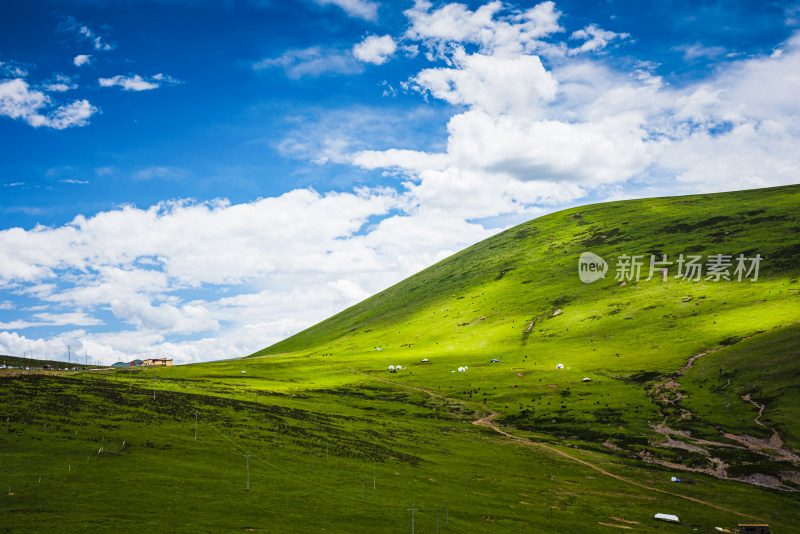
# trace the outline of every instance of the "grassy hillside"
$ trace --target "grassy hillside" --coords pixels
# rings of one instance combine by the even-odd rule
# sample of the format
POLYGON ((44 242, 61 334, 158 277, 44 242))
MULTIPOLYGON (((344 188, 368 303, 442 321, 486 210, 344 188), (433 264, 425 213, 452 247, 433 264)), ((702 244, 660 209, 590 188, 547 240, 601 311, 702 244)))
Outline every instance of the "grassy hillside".
MULTIPOLYGON (((538 337, 532 333, 524 337, 525 326, 537 317, 545 317, 570 303, 575 312, 593 306, 600 313, 590 329, 601 330, 618 322, 610 311, 624 309, 627 319, 651 322, 664 317, 666 309, 647 313, 629 306, 634 300, 668 306, 669 302, 658 302, 663 293, 673 291, 682 295, 703 289, 733 293, 746 301, 755 294, 769 293, 768 284, 800 273, 800 244, 796 237, 800 228, 796 209, 800 203, 800 186, 784 187, 710 195, 624 201, 575 208, 546 216, 515 227, 471 247, 309 329, 255 354, 259 355, 295 351, 347 339, 352 347, 368 346, 433 345, 444 340, 458 348, 473 349, 477 331, 501 337, 491 347, 498 350, 498 341, 518 349, 538 337), (583 251, 593 251, 609 261, 622 254, 656 255, 667 254, 673 262, 680 255, 761 254, 764 258, 758 285, 693 283, 671 279, 668 285, 653 281, 631 285, 619 291, 612 272, 602 281, 586 285, 577 282, 577 260, 583 251)), ((700 314, 708 311, 710 301, 704 307, 682 306, 700 314)), ((643 268, 643 279, 648 275, 649 262, 643 268)), ((728 325, 735 330, 741 325, 728 325)))
POLYGON ((729 193, 616 202, 566 210, 522 224, 455 255, 332 318, 256 354, 324 354, 327 360, 358 362, 371 373, 382 374, 389 363, 410 367, 395 379, 406 384, 432 387, 504 414, 500 421, 543 438, 569 438, 590 447, 620 448, 645 459, 711 469, 718 465, 711 454, 670 430, 687 431, 728 443, 731 432, 769 438, 776 429, 789 447, 800 447, 795 401, 800 359, 792 342, 800 314, 800 186, 729 193), (651 254, 661 261, 666 253, 668 262, 696 254, 705 262, 714 254, 762 258, 758 278, 737 279, 731 267, 729 280, 687 280, 676 276, 679 267, 672 265, 665 281, 659 273, 648 281, 651 254), (606 278, 586 285, 578 279, 578 257, 589 250, 610 262, 606 278), (716 380, 737 379, 725 392, 699 373, 711 364, 700 358, 701 367, 677 374, 693 355, 722 348, 707 360, 718 362, 716 380), (615 278, 615 266, 623 255, 644 255, 640 281, 615 278), (767 415, 756 423, 757 404, 770 406, 767 415), (448 373, 459 365, 469 365, 469 373, 448 373))
POLYGON ((118 369, 68 374, 0 373, 0 484, 9 489, 0 493, 0 532, 76 531, 265 532, 408 532, 414 516, 416 532, 600 532, 610 529, 716 532, 715 526, 734 529, 738 523, 767 522, 774 532, 793 532, 799 523, 800 425, 796 411, 800 371, 800 220, 800 186, 710 195, 617 202, 567 210, 528 222, 478 244, 301 333, 245 359, 160 369, 118 369), (763 256, 758 280, 693 281, 658 275, 647 281, 650 254, 701 255, 763 256), (589 250, 609 263, 607 278, 586 285, 578 278, 578 257, 589 250), (645 255, 641 280, 615 280, 615 268, 623 255, 645 255), (652 519, 659 512, 679 515, 683 524, 672 525, 652 519), (404 367, 397 374, 386 371, 390 364, 404 367))

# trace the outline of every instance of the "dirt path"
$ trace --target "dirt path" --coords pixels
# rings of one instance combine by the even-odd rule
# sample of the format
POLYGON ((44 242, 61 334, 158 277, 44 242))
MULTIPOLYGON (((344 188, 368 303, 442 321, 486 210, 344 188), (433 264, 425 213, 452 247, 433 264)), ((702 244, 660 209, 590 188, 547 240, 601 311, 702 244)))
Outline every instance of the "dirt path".
MULTIPOLYGON (((721 446, 745 449, 767 456, 790 462, 800 462, 800 456, 785 448, 778 431, 763 424, 760 420, 766 407, 752 400, 749 393, 741 397, 743 401, 750 403, 760 411, 754 419, 755 424, 772 431, 772 435, 768 440, 758 438, 745 434, 739 435, 723 432, 724 437, 739 444, 734 445, 698 439, 691 436, 690 432, 673 430, 666 425, 668 418, 660 408, 668 405, 675 409, 680 419, 691 419, 694 415, 679 403, 685 396, 679 393, 680 384, 676 380, 692 368, 697 359, 725 348, 723 345, 691 356, 686 364, 672 374, 665 374, 655 385, 649 401, 657 406, 658 412, 664 419, 658 424, 650 427, 656 432, 666 436, 667 441, 663 446, 709 453, 700 446, 721 446), (678 436, 692 443, 676 440, 671 436, 678 436), (670 393, 675 398, 670 398, 670 393)), ((782 490, 797 491, 781 483, 778 478, 763 475, 758 477, 737 477, 732 479, 743 482, 782 490)), ((721 459, 709 454, 710 461, 714 464, 713 468, 706 468, 675 467, 686 471, 703 472, 719 478, 727 478, 726 465, 721 459)), ((670 467, 674 465, 652 458, 641 458, 646 461, 670 467)), ((774 328, 783 328, 800 322, 795 321, 774 328)), ((731 386, 731 378, 728 378, 724 387, 731 386)), ((757 334, 741 338, 745 340, 757 336, 757 334)))
MULTIPOLYGON (((595 464, 572 455, 551 445, 511 434, 497 425, 494 420, 502 414, 483 405, 478 405, 489 414, 476 420, 472 424, 489 428, 514 442, 536 447, 549 451, 564 458, 583 465, 600 473, 624 483, 649 491, 661 493, 707 506, 718 510, 761 522, 766 522, 764 519, 716 505, 706 501, 644 484, 610 472, 595 464)), ((350 368, 352 371, 376 381, 425 393, 434 397, 464 406, 469 404, 465 401, 445 396, 423 387, 404 384, 385 379, 350 368)))

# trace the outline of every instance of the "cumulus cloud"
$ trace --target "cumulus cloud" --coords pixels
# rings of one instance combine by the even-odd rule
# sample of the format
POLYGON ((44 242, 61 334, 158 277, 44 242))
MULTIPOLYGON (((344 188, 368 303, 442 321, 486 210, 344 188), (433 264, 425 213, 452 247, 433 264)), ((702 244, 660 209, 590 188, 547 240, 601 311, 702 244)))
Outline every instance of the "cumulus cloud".
POLYGON ((351 74, 360 72, 364 69, 350 52, 327 49, 317 46, 303 49, 289 50, 280 56, 273 58, 267 58, 253 64, 253 69, 257 71, 270 68, 282 68, 289 78, 296 79, 306 76, 319 76, 325 74, 351 74))
POLYGON ((179 80, 175 79, 170 76, 160 73, 150 77, 143 77, 137 74, 128 76, 118 75, 111 78, 100 78, 99 83, 101 87, 113 87, 117 86, 126 91, 143 91, 156 89, 164 85, 177 85, 183 82, 179 80))
POLYGON ((553 4, 545 2, 523 13, 507 13, 503 4, 494 1, 473 11, 461 4, 446 4, 434 10, 429 2, 419 1, 406 13, 411 23, 405 39, 417 39, 436 52, 430 58, 447 64, 424 69, 411 77, 405 87, 456 106, 448 123, 446 149, 438 153, 397 148, 356 151, 350 161, 364 169, 397 169, 416 180, 409 189, 419 193, 430 187, 442 194, 447 187, 457 188, 464 182, 476 185, 482 180, 498 185, 493 195, 516 199, 506 208, 526 209, 526 197, 516 196, 523 189, 534 198, 576 199, 592 190, 630 182, 663 183, 664 176, 672 176, 673 191, 685 186, 715 191, 732 185, 751 187, 791 182, 800 162, 790 149, 797 140, 798 104, 791 96, 800 90, 800 78, 795 76, 800 58, 800 38, 794 37, 779 47, 781 53, 729 62, 704 81, 677 89, 668 85, 649 68, 635 67, 628 73, 579 53, 603 50, 613 41, 628 39, 631 35, 607 31, 592 23, 570 35, 570 40, 583 40, 584 44, 572 49, 564 43, 539 41, 562 30, 553 4), (519 187, 520 182, 537 182, 537 192, 519 187), (477 51, 466 52, 465 43, 477 45, 477 51), (539 57, 547 54, 550 65, 546 68, 539 57))
POLYGON ((493 54, 517 54, 548 50, 553 47, 542 39, 563 30, 558 21, 560 13, 555 7, 555 3, 550 1, 543 2, 522 12, 510 12, 501 1, 494 1, 484 5, 473 11, 463 4, 455 3, 444 4, 434 11, 432 2, 425 0, 416 0, 413 7, 404 12, 411 23, 404 37, 414 41, 420 41, 427 46, 431 54, 444 54, 448 43, 474 44, 479 46, 482 53, 493 54))
POLYGON ((466 105, 494 114, 517 112, 526 115, 542 115, 537 110, 541 108, 542 103, 552 100, 556 94, 557 84, 551 73, 545 70, 539 57, 531 55, 521 55, 512 57, 500 56, 487 56, 479 53, 467 55, 462 49, 456 49, 452 61, 454 68, 435 68, 425 69, 411 79, 413 86, 421 92, 426 92, 437 98, 452 104, 466 105))
MULTIPOLYGON (((132 328, 124 337, 84 332, 81 343, 94 343, 88 352, 115 359, 130 349, 129 355, 168 347, 187 358, 235 356, 251 352, 328 316, 491 233, 478 225, 435 211, 406 212, 408 199, 391 189, 363 189, 350 193, 320 194, 312 190, 296 190, 277 197, 233 205, 223 201, 200 204, 188 202, 164 203, 145 210, 128 206, 87 218, 79 217, 62 227, 0 230, 0 256, 10 260, 0 263, 0 285, 16 285, 17 292, 56 309, 75 309, 75 315, 62 319, 83 327, 95 325, 96 311, 107 310, 132 328), (239 286, 235 297, 205 292, 200 298, 183 296, 217 286, 239 286), (215 333, 212 339, 175 342, 170 336, 203 333, 215 333), (407 214, 393 216, 365 229, 370 217, 384 217, 395 209, 407 214)), ((59 321, 49 310, 1 327, 19 329, 59 321)), ((0 336, 0 351, 10 351, 24 342, 20 338, 0 336)))
POLYGON ((76 67, 80 67, 84 65, 90 64, 92 61, 92 55, 80 54, 73 59, 73 62, 76 67))
POLYGON ((69 104, 60 106, 52 109, 52 102, 49 96, 42 92, 31 88, 25 80, 21 79, 0 81, 0 116, 6 116, 13 119, 23 120, 34 127, 47 127, 59 130, 76 126, 83 126, 87 124, 90 117, 99 111, 86 100, 77 100, 69 104))
POLYGON ((379 65, 385 63, 397 51, 397 46, 392 37, 388 35, 380 36, 370 35, 361 42, 355 45, 353 49, 353 54, 359 61, 379 65))

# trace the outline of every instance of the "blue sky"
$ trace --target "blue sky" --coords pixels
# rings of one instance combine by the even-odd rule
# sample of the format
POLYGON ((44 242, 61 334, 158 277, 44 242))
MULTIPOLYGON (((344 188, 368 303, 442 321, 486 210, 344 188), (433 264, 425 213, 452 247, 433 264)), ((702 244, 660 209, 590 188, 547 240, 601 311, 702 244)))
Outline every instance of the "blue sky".
POLYGON ((798 182, 800 11, 798 2, 731 1, 381 2, 372 0, 112 1, 12 1, 3 3, 0 37, 0 353, 58 358, 70 350, 106 363, 158 353, 186 362, 244 355, 294 333, 460 249, 516 223, 569 206, 612 199, 750 188, 798 182))

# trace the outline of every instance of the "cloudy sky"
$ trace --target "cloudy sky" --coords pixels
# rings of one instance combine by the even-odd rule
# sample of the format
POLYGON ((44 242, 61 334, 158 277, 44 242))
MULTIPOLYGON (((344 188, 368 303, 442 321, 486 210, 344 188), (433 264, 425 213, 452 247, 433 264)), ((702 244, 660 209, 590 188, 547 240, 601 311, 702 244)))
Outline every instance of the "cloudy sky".
POLYGON ((69 352, 105 363, 157 354, 185 362, 243 356, 299 331, 453 253, 507 227, 565 207, 612 199, 718 191, 798 183, 800 172, 800 6, 798 2, 759 0, 584 0, 470 3, 358 0, 11 0, 3 2, 0 30, 0 354, 61 358, 69 352))

